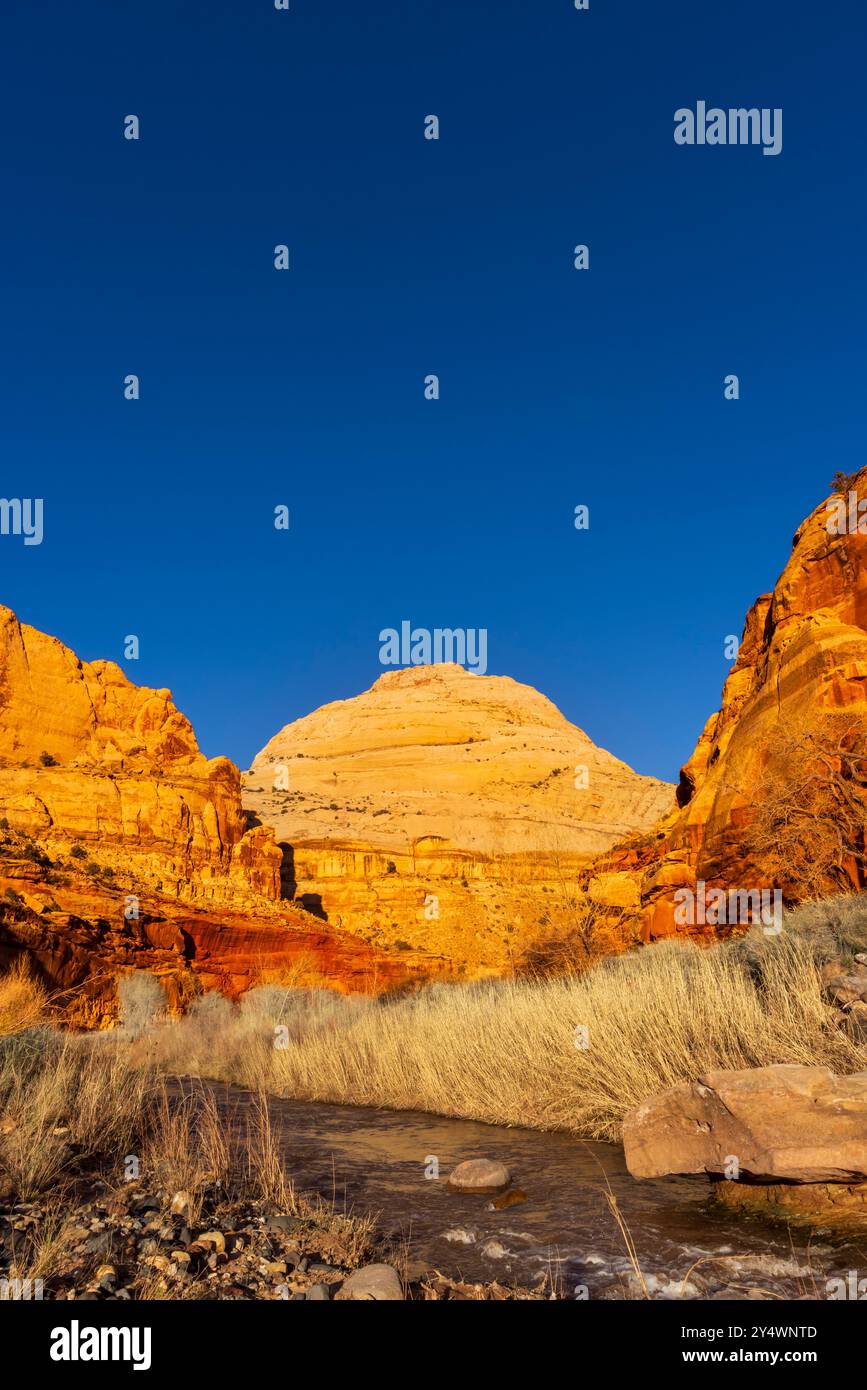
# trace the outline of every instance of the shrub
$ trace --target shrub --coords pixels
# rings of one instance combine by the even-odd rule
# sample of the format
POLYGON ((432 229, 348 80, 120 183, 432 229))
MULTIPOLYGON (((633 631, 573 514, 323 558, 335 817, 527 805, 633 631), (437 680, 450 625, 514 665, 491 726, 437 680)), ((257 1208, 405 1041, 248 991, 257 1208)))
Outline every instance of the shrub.
POLYGON ((40 755, 40 763, 45 767, 57 766, 56 760, 50 753, 43 751, 40 755))
POLYGON ((0 1036, 12 1035, 32 1028, 41 1021, 47 1010, 47 995, 41 984, 33 978, 27 957, 21 956, 0 980, 0 1036))
POLYGON ((137 1037, 150 1028, 165 1011, 166 997, 162 986, 156 977, 146 971, 137 971, 133 974, 119 978, 117 987, 121 1025, 130 1037, 137 1037))
POLYGON ((187 1018, 200 1026, 217 1031, 231 1024, 237 1016, 236 1006, 217 990, 204 993, 193 1000, 187 1013, 187 1018))
POLYGON ((88 851, 78 844, 74 844, 70 851, 71 858, 82 859, 86 859, 88 856, 88 851))
POLYGON ((48 855, 31 839, 27 838, 24 842, 19 851, 21 857, 28 860, 36 863, 43 867, 51 867, 52 862, 48 855))

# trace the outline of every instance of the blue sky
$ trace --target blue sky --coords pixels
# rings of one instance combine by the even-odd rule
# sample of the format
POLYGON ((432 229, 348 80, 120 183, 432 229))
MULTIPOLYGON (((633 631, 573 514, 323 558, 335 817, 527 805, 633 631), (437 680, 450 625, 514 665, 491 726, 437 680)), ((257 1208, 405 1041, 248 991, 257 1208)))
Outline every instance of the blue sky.
POLYGON ((594 738, 641 771, 675 779, 725 679, 724 640, 784 566, 795 526, 824 496, 833 471, 864 463, 864 6, 732 0, 724 6, 594 0, 585 14, 567 0, 441 0, 432 7, 388 0, 294 0, 287 14, 267 0, 148 0, 138 5, 7 2, 4 11, 2 109, 3 496, 45 498, 43 545, 0 536, 0 600, 86 657, 114 657, 138 683, 170 687, 208 754, 227 753, 243 766, 280 726, 329 700, 357 694, 380 675, 378 631, 401 625, 488 628, 489 669, 536 685, 594 738), (783 108, 783 152, 675 145, 673 113, 697 103, 783 108), (123 663, 123 638, 140 636, 141 660, 123 663), (590 245, 590 271, 572 268, 575 244, 590 245), (123 400, 126 374, 141 376, 141 400, 123 400), (741 400, 724 401, 723 378, 740 375, 741 400), (277 243, 290 246, 291 271, 272 268, 277 243), (290 506, 290 531, 273 529, 273 507, 290 506), (590 505, 590 531, 573 529, 576 504, 590 505), (424 400, 426 374, 440 375, 441 400, 424 400), (140 141, 123 139, 123 118, 140 117, 140 141), (427 114, 441 119, 439 142, 422 138, 427 114))

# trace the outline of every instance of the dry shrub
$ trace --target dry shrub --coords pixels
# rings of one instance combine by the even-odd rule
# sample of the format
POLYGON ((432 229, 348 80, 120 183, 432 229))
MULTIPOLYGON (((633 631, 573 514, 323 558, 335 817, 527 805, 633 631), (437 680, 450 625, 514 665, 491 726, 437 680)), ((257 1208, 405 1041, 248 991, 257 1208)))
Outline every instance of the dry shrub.
POLYGON ((548 927, 526 945, 515 963, 515 974, 519 977, 538 980, 580 974, 605 957, 618 953, 624 949, 623 910, 602 908, 586 898, 582 903, 575 901, 565 924, 548 927))
POLYGON ((796 724, 779 724, 768 746, 764 769, 751 793, 751 819, 743 834, 744 849, 760 864, 766 879, 782 889, 787 901, 813 899, 863 886, 867 883, 867 855, 864 836, 867 823, 867 720, 855 710, 813 713, 796 724))
POLYGON ((27 958, 21 955, 0 979, 0 1036, 8 1036, 36 1026, 44 1020, 48 1007, 48 996, 42 985, 34 979, 27 958))
POLYGON ((293 960, 275 965, 263 960, 259 963, 256 973, 256 985, 261 986, 273 985, 288 990, 307 990, 325 987, 325 981, 319 969, 315 955, 311 952, 301 951, 293 960))
POLYGON ((137 1067, 120 1051, 101 1040, 65 1037, 43 1028, 8 1039, 0 1048, 0 1168, 9 1177, 18 1196, 27 1201, 61 1180, 74 1145, 80 1156, 107 1157, 119 1165, 132 1146, 154 1081, 146 1070, 137 1067))
POLYGON ((129 1037, 139 1037, 164 1015, 167 1004, 166 993, 160 981, 148 971, 138 970, 129 975, 119 977, 117 983, 120 1023, 129 1037))

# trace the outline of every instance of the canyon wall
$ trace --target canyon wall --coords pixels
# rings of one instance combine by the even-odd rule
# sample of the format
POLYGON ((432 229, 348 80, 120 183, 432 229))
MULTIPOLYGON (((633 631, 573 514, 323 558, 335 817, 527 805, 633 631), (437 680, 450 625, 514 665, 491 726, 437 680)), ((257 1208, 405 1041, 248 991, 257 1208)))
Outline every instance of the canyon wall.
POLYGON ((188 721, 173 705, 169 691, 137 687, 110 661, 83 662, 60 641, 20 622, 7 607, 0 609, 0 968, 25 951, 50 989, 60 993, 70 1018, 91 1027, 114 1018, 116 975, 144 967, 162 976, 171 1000, 179 1004, 204 988, 218 988, 235 998, 263 977, 350 990, 379 991, 413 978, 449 972, 447 963, 405 952, 389 956, 281 900, 282 854, 266 826, 251 827, 242 804, 238 769, 226 758, 205 759, 188 721))
MULTIPOLYGON (((708 719, 694 752, 681 771, 677 812, 662 822, 652 840, 637 852, 624 847, 601 859, 600 869, 622 868, 629 857, 642 866, 632 872, 640 899, 641 934, 646 939, 670 935, 681 929, 675 915, 675 890, 698 882, 730 889, 779 888, 788 902, 811 896, 810 843, 818 850, 835 822, 863 814, 863 790, 857 786, 867 762, 841 758, 834 742, 845 735, 850 749, 866 737, 867 723, 867 520, 834 535, 836 512, 828 512, 834 495, 814 510, 795 533, 790 558, 772 591, 759 596, 747 615, 740 650, 723 688, 721 708, 708 719), (760 813, 771 828, 760 841, 754 831, 760 813), (777 841, 774 845, 774 817, 765 811, 771 797, 776 797, 777 841), (793 788, 797 775, 800 801, 787 795, 786 778, 793 788), (816 785, 827 790, 826 804, 813 801, 816 785)), ((839 885, 864 886, 863 865, 841 847, 839 885)), ((843 487, 857 496, 867 496, 867 470, 862 470, 843 487)), ((863 820, 853 836, 863 844, 863 820)))
POLYGON ((169 691, 137 687, 110 661, 83 662, 59 640, 21 623, 8 608, 0 608, 0 814, 11 828, 33 836, 50 851, 68 849, 71 842, 98 848, 101 864, 134 869, 136 877, 170 896, 226 902, 279 897, 281 856, 269 831, 249 827, 241 801, 238 769, 226 758, 205 759, 199 751, 190 723, 173 705, 169 691))

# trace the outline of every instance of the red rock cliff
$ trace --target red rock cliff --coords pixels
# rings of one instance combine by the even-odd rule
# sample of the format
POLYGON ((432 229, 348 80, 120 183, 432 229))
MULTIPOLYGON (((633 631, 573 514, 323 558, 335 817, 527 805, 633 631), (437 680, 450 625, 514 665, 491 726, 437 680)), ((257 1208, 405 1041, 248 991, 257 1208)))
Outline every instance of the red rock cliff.
MULTIPOLYGON (((767 787, 773 751, 790 746, 795 757, 798 731, 815 729, 820 719, 838 711, 847 717, 841 723, 855 732, 867 730, 867 535, 855 527, 835 535, 829 528, 833 495, 807 518, 794 537, 791 555, 772 592, 759 597, 747 615, 740 651, 723 688, 721 709, 709 718, 694 752, 682 770, 678 796, 680 810, 661 824, 649 863, 640 877, 644 937, 649 938, 676 932, 674 891, 702 880, 709 885, 744 888, 780 885, 790 899, 809 895, 805 881, 757 847, 751 831, 767 787)), ((847 483, 858 496, 867 496, 867 468, 847 483)), ((853 883, 859 885, 864 872, 850 866, 853 883)), ((813 833, 805 822, 804 838, 813 833)))

